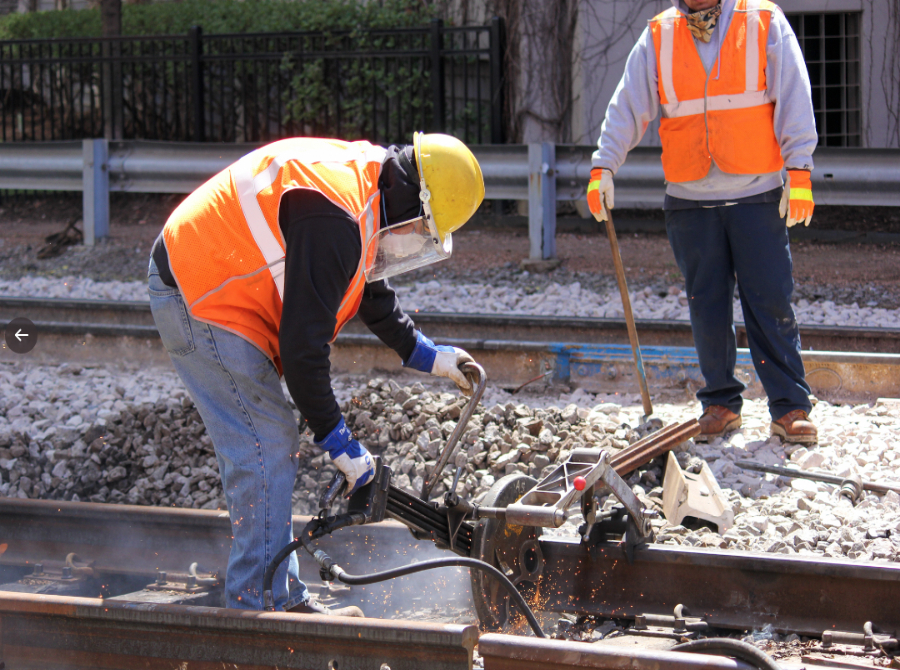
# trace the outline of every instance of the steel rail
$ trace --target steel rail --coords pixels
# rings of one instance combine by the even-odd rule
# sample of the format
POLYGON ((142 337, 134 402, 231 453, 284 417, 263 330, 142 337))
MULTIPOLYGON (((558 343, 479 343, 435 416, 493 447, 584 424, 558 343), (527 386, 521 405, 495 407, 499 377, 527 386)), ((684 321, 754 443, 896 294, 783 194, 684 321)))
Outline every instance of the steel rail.
POLYGON ((673 424, 662 428, 615 454, 610 458, 610 463, 618 475, 625 477, 639 467, 646 464, 675 447, 700 434, 701 430, 699 422, 695 419, 679 424, 673 424))
MULTIPOLYGON (((0 556, 0 566, 29 566, 40 560, 61 561, 73 551, 99 574, 124 574, 154 577, 158 571, 186 572, 190 563, 197 562, 203 572, 224 574, 231 542, 231 527, 227 512, 223 511, 59 501, 0 498, 0 541, 8 546, 0 556)), ((329 537, 317 541, 335 559, 354 566, 391 560, 409 550, 424 551, 432 547, 431 542, 415 542, 404 525, 390 523, 382 526, 353 527, 341 531, 339 540, 329 537), (379 552, 369 551, 372 544, 380 544, 379 552), (400 550, 390 549, 395 544, 400 550)), ((301 563, 310 579, 317 579, 318 571, 316 565, 301 563)), ((294 516, 294 527, 303 528, 310 517, 294 516)))
POLYGON ((589 552, 577 544, 541 539, 544 568, 537 597, 545 609, 617 618, 631 618, 640 614, 669 614, 680 604, 713 627, 749 630, 771 624, 775 630, 817 636, 825 629, 854 630, 867 620, 887 631, 900 629, 900 564, 863 562, 839 559, 690 548, 682 546, 651 545, 635 551, 634 562, 629 565, 620 547, 597 548, 589 552))
MULTIPOLYGON (((625 319, 619 318, 489 314, 485 313, 417 312, 413 315, 418 325, 427 325, 430 332, 439 337, 498 339, 529 341, 604 343, 628 343, 625 319)), ((149 302, 6 296, 0 295, 0 325, 20 315, 44 324, 49 332, 80 334, 91 331, 95 334, 128 335, 129 331, 112 327, 118 325, 154 327, 149 302)), ((884 353, 900 353, 900 328, 887 328, 813 325, 800 325, 801 340, 808 350, 884 353)), ((650 345, 688 346, 692 344, 691 326, 687 320, 636 319, 644 343, 650 345)), ((370 332, 355 318, 345 329, 345 333, 366 333, 370 332)), ((735 327, 739 346, 746 346, 746 328, 739 322, 735 327)), ((153 337, 152 331, 134 330, 133 337, 153 337)))
POLYGON ((267 668, 390 668, 394 670, 470 670, 478 632, 475 625, 442 624, 253 611, 183 605, 166 605, 86 598, 24 594, 0 592, 0 656, 8 668, 38 668, 45 670, 145 668, 149 670, 169 670, 174 667, 195 668, 225 667, 252 670, 267 668))
MULTIPOLYGON (((588 343, 442 336, 429 329, 429 335, 445 344, 467 349, 483 365, 494 384, 514 391, 539 379, 544 384, 561 383, 595 392, 630 393, 639 389, 630 364, 631 350, 628 344, 594 344, 588 343)), ((94 324, 35 322, 38 345, 23 357, 0 347, 0 361, 25 361, 54 365, 64 362, 91 365, 126 361, 148 365, 170 365, 154 325, 94 324)), ((802 355, 808 380, 817 396, 830 400, 867 399, 900 396, 900 354, 882 354, 832 351, 803 351, 802 355)), ((642 355, 648 382, 654 388, 684 389, 689 384, 702 384, 698 358, 694 347, 644 345, 642 355)), ((332 347, 331 361, 334 370, 343 373, 367 374, 374 369, 393 369, 397 367, 397 355, 373 335, 342 331, 332 347)), ((748 349, 738 349, 736 373, 754 392, 762 392, 748 349)), ((0 329, 11 319, 2 317, 0 329)))
POLYGON ((484 660, 484 670, 562 670, 568 668, 591 668, 607 670, 749 670, 754 666, 730 658, 659 650, 643 650, 639 648, 607 647, 601 644, 569 641, 542 640, 492 633, 481 635, 478 645, 478 653, 484 660))
MULTIPOLYGON (((538 609, 555 612, 572 612, 615 618, 632 618, 640 614, 670 614, 680 604, 715 628, 754 629, 770 623, 776 630, 816 636, 824 630, 855 630, 866 620, 883 630, 900 630, 900 564, 715 550, 654 544, 636 550, 633 564, 629 564, 620 545, 609 545, 588 550, 573 540, 540 539, 544 568, 534 594, 538 609)), ((203 572, 222 572, 227 561, 231 527, 223 512, 52 501, 0 499, 0 538, 8 547, 0 557, 0 569, 23 570, 37 562, 62 557, 74 552, 98 574, 155 574, 157 568, 183 572, 190 563, 200 561, 203 572)), ((426 541, 416 541, 402 524, 386 522, 344 529, 317 542, 327 554, 360 574, 445 554, 426 541)), ((312 583, 319 581, 316 563, 300 560, 301 578, 312 583)), ((452 585, 425 595, 419 582, 416 593, 442 599, 459 587, 452 585)), ((379 591, 372 597, 390 600, 390 591, 379 591)), ((305 524, 309 517, 295 517, 295 525, 305 524)))

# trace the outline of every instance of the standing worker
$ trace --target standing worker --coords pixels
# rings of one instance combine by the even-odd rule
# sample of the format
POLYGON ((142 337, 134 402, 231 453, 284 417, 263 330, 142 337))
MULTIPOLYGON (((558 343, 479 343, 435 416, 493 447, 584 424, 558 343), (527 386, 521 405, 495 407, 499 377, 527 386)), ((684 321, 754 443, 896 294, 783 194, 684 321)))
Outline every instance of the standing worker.
POLYGON ((659 112, 662 161, 667 184, 664 210, 669 241, 686 282, 693 336, 706 385, 696 394, 703 407, 700 441, 708 441, 740 427, 743 384, 735 376, 736 348, 732 304, 736 276, 752 360, 768 397, 772 433, 790 442, 816 443, 818 430, 808 417, 811 405, 800 352, 799 328, 790 302, 793 290, 792 265, 787 228, 801 221, 808 226, 814 209, 809 176, 817 138, 807 71, 795 35, 781 10, 769 0, 673 0, 673 7, 653 18, 630 53, 624 74, 609 104, 595 154, 587 196, 589 207, 598 220, 607 220, 606 207, 613 208, 613 177, 659 112), (787 184, 780 172, 787 166, 787 184))
MULTIPOLYGON (((292 541, 291 499, 299 464, 299 428, 281 387, 280 375, 320 446, 346 476, 349 494, 374 478, 372 457, 347 428, 330 385, 330 343, 355 314, 386 344, 398 353, 405 367, 450 378, 466 393, 472 386, 458 367, 472 358, 462 349, 433 345, 402 310, 386 278, 448 258, 452 251, 451 233, 467 222, 484 198, 483 177, 476 158, 464 144, 449 135, 415 133, 413 145, 382 148, 363 141, 299 138, 280 140, 250 153, 199 187, 170 216, 150 255, 149 286, 151 309, 163 343, 195 403, 214 445, 233 534, 225 586, 227 607, 262 610, 263 573, 278 551, 292 541)), ((332 613, 314 603, 300 578, 295 554, 278 568, 273 586, 276 608, 305 613, 332 613)))

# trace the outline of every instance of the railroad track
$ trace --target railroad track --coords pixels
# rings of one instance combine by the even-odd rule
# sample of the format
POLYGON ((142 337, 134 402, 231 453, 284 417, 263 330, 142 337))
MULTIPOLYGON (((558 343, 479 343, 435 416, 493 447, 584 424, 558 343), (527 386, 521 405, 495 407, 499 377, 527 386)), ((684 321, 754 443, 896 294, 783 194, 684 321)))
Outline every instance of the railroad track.
MULTIPOLYGON (((430 336, 475 352, 494 382, 511 389, 536 380, 564 382, 593 391, 637 391, 624 319, 615 319, 415 312, 414 319, 430 336)), ((29 355, 32 360, 48 362, 97 362, 120 358, 143 363, 168 363, 146 302, 132 302, 0 297, 0 326, 21 315, 30 319, 38 326, 39 344, 29 355)), ((800 328, 808 379, 816 394, 825 398, 900 396, 900 329, 817 326, 805 326, 800 328)), ((684 386, 702 381, 688 323, 680 321, 637 320, 648 381, 657 388, 684 386)), ((331 359, 336 369, 351 372, 396 368, 396 356, 354 319, 337 339, 331 359)), ((759 384, 748 350, 738 349, 737 372, 751 388, 759 384)), ((17 360, 15 353, 0 351, 0 360, 17 360)), ((745 331, 738 325, 739 344, 747 339, 745 331)))
MULTIPOLYGON (((424 612, 467 594, 470 580, 459 571, 445 571, 425 585, 420 576, 348 590, 340 602, 361 605, 371 618, 353 619, 230 610, 215 606, 222 596, 215 577, 224 574, 230 543, 230 524, 224 512, 0 498, 0 631, 0 658, 7 668, 212 668, 224 663, 240 668, 470 669, 476 645, 487 669, 571 667, 628 668, 636 670, 746 670, 747 666, 737 661, 664 651, 641 651, 494 633, 481 635, 473 623, 434 623, 396 619, 399 601, 418 596, 417 609, 424 612), (199 577, 190 589, 172 585, 192 574, 199 577), (170 589, 156 588, 162 574, 170 589)), ((776 631, 818 636, 825 630, 859 631, 867 620, 883 631, 900 631, 900 565, 653 545, 638 549, 631 565, 617 545, 590 550, 563 538, 541 538, 544 574, 535 586, 542 611, 634 620, 639 615, 671 615, 679 604, 711 629, 746 630, 771 625, 776 631)), ((318 543, 337 562, 359 574, 443 555, 431 542, 415 540, 403 525, 389 522, 343 529, 318 543)), ((314 590, 320 583, 316 563, 301 555, 301 576, 314 590)), ((295 525, 309 520, 295 516, 295 525)))

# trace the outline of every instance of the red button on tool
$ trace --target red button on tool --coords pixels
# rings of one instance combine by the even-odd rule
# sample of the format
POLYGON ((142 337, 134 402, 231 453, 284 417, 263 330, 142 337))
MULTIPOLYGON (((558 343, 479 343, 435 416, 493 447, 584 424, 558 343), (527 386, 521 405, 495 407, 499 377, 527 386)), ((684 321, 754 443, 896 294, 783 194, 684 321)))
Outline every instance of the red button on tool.
POLYGON ((573 481, 574 488, 579 491, 585 490, 586 485, 586 481, 584 477, 578 476, 573 481))

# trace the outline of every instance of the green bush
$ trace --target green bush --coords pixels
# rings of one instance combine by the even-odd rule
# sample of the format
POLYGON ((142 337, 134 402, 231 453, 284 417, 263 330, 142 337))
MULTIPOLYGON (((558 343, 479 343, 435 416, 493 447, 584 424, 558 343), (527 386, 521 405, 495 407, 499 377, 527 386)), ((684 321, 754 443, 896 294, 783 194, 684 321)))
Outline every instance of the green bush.
MULTIPOLYGON (((432 112, 431 89, 431 72, 421 67, 419 59, 362 58, 341 60, 315 58, 298 60, 288 53, 281 62, 281 72, 289 78, 289 85, 282 95, 286 108, 285 122, 291 121, 297 124, 304 135, 325 136, 334 133, 339 122, 341 135, 350 138, 382 137, 396 139, 411 134, 412 130, 422 128, 430 121, 432 112), (381 95, 377 100, 371 96, 376 88, 381 95)), ((389 52, 397 46, 395 36, 358 34, 353 41, 355 49, 389 52)), ((340 43, 326 46, 327 50, 339 50, 340 43)))
MULTIPOLYGON (((406 27, 422 25, 434 16, 430 5, 425 5, 419 0, 388 0, 364 3, 354 0, 199 0, 139 5, 123 4, 123 35, 161 35, 184 34, 192 25, 200 25, 206 34, 300 31, 332 31, 406 27)), ((100 9, 62 10, 10 15, 0 18, 0 40, 88 37, 98 37, 101 33, 100 9)))

